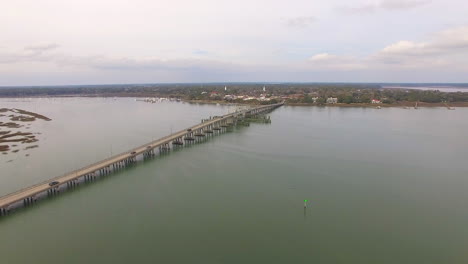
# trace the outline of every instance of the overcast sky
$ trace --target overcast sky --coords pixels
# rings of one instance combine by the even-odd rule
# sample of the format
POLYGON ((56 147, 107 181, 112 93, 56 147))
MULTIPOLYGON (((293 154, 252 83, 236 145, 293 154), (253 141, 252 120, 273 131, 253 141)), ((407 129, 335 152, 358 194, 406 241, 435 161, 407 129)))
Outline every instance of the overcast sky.
POLYGON ((0 85, 45 85, 177 82, 235 82, 242 81, 275 82, 468 82, 468 0, 282 0, 196 0, 13 0, 4 0, 0 10, 0 85))

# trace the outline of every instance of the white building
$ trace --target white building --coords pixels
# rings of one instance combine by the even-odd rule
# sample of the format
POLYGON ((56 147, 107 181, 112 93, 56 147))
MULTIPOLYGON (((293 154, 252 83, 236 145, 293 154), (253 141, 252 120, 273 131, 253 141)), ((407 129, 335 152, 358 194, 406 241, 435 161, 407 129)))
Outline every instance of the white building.
POLYGON ((326 103, 329 104, 334 104, 338 103, 338 98, 329 97, 328 99, 327 97, 326 103))

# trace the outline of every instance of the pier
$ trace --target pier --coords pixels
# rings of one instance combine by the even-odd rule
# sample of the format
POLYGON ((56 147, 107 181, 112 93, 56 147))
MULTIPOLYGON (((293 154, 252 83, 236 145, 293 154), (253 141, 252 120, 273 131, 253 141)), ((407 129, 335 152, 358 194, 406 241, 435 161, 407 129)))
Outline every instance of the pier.
POLYGON ((44 198, 56 195, 66 190, 74 188, 82 183, 92 181, 126 167, 136 164, 139 157, 146 158, 155 156, 157 151, 161 154, 169 153, 172 149, 195 142, 200 139, 226 130, 254 116, 264 114, 273 110, 283 105, 283 103, 277 104, 265 105, 231 113, 221 116, 217 116, 207 119, 203 119, 201 123, 135 148, 79 169, 34 185, 0 197, 0 216, 4 216, 19 208, 32 205, 44 198))

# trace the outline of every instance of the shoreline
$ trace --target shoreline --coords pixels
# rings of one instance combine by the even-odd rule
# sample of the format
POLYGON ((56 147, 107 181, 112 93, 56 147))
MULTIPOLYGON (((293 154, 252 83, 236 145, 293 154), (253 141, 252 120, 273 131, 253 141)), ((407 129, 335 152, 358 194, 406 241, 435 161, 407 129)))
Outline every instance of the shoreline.
MULTIPOLYGON (((393 107, 400 108, 414 108, 416 103, 410 102, 401 102, 403 103, 391 104, 371 104, 355 103, 347 104, 343 103, 329 104, 320 105, 316 104, 298 103, 285 103, 286 106, 303 106, 308 107, 312 106, 323 107, 351 107, 372 108, 376 108, 379 106, 382 108, 389 108, 393 107)), ((450 107, 452 108, 457 107, 468 107, 468 102, 457 102, 448 104, 448 106, 442 103, 426 103, 418 102, 417 108, 434 108, 441 107, 445 108, 450 107)))
MULTIPOLYGON (((0 99, 16 99, 51 98, 111 98, 115 97, 122 98, 134 98, 155 97, 159 97, 162 95, 132 94, 84 94, 82 95, 65 95, 43 96, 34 96, 22 97, 12 96, 10 97, 0 96, 0 99)), ((289 103, 285 102, 284 106, 299 106, 314 107, 312 106, 321 107, 351 107, 374 108, 379 106, 383 108, 395 107, 399 108, 403 107, 414 108, 416 102, 401 102, 393 104, 376 104, 354 103, 348 104, 344 103, 328 104, 319 105, 315 103, 289 103)), ((225 101, 223 100, 194 100, 179 98, 182 102, 194 104, 207 104, 234 105, 255 106, 261 104, 242 103, 225 101)), ((436 103, 418 102, 418 108, 433 107, 442 107, 446 108, 451 107, 451 108, 458 107, 468 107, 468 102, 453 102, 448 104, 448 106, 444 103, 436 103)), ((170 96, 165 98, 171 98, 170 96)))

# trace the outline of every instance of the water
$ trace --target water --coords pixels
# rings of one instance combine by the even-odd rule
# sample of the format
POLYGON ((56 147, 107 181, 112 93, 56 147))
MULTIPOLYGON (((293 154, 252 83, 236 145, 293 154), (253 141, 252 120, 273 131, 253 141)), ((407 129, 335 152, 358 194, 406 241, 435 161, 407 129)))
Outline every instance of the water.
POLYGON ((422 84, 420 85, 413 85, 407 86, 403 85, 403 86, 399 85, 395 86, 387 86, 383 85, 382 88, 387 89, 410 89, 423 90, 438 91, 436 90, 443 92, 468 92, 468 87, 463 85, 458 85, 454 86, 448 85, 435 85, 427 86, 422 84))
MULTIPOLYGON (((282 107, 271 114, 272 124, 254 124, 217 137, 211 140, 144 163, 14 214, 0 221, 0 255, 3 263, 357 263, 467 263, 468 257, 466 250, 468 238, 467 169, 468 144, 464 139, 468 132, 467 109, 459 108, 454 111, 438 108, 411 110, 395 108, 384 109, 356 108, 282 107), (303 199, 309 199, 307 211, 303 209, 303 199)), ((35 123, 35 129, 43 131, 38 148, 31 150, 30 157, 19 156, 11 163, 1 163, 1 192, 6 193, 25 184, 53 176, 108 155, 110 143, 117 152, 167 134, 172 126, 174 131, 199 122, 202 117, 227 113, 228 107, 176 103, 148 104, 125 99, 60 99, 47 103, 35 102, 36 111, 52 118, 51 122, 35 123)), ((20 108, 28 108, 27 103, 14 103, 20 108)))

